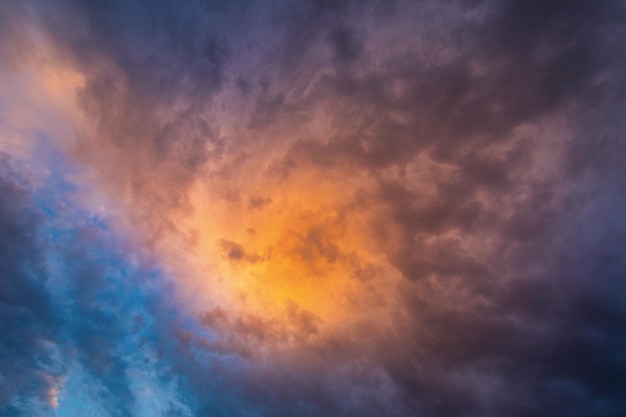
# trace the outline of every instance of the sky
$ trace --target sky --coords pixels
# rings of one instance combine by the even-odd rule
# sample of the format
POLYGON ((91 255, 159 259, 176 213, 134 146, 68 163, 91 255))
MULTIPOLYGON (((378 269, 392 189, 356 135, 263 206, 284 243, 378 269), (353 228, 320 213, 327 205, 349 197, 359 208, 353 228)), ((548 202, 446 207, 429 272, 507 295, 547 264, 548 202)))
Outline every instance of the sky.
POLYGON ((626 3, 615 0, 21 0, 0 0, 0 417, 431 417, 622 416, 626 414, 626 67, 626 3))

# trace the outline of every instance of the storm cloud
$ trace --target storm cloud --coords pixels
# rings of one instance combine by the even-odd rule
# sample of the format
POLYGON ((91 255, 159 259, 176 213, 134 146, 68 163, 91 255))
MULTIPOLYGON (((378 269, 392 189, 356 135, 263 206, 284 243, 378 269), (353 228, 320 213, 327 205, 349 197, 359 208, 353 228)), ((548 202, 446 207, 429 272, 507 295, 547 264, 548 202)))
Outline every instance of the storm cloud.
POLYGON ((621 416, 625 411, 626 263, 624 100, 626 10, 621 2, 584 0, 430 1, 135 1, 93 2, 56 0, 0 5, 0 382, 1 415, 194 416, 481 416, 576 415, 621 416))

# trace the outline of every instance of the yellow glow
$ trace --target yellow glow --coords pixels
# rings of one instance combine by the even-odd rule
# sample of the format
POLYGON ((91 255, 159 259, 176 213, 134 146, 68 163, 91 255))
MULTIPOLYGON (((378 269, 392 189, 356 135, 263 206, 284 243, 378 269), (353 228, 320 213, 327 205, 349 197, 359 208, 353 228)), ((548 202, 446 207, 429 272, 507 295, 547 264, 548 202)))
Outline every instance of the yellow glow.
MULTIPOLYGON (((374 278, 376 268, 385 263, 376 253, 359 212, 350 207, 353 195, 355 184, 346 184, 347 179, 335 178, 310 170, 303 170, 287 181, 263 179, 250 175, 253 183, 246 187, 239 186, 238 196, 224 198, 229 193, 215 191, 205 185, 199 186, 193 193, 194 214, 188 226, 198 234, 193 256, 200 261, 203 277, 194 290, 209 294, 232 309, 270 317, 279 317, 293 304, 311 313, 326 325, 355 318, 363 313, 364 297, 369 297, 377 290, 374 278)), ((376 303, 368 303, 368 310, 376 310, 376 303)))

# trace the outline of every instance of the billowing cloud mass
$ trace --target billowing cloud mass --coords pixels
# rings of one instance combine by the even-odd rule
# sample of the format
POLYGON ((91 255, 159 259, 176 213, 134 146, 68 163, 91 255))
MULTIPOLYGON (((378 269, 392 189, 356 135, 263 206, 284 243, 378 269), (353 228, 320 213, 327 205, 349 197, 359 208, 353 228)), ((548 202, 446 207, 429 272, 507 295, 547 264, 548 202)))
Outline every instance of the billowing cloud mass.
POLYGON ((626 411, 626 150, 624 114, 626 103, 626 5, 618 0, 431 0, 113 1, 30 0, 0 2, 0 416, 260 416, 407 417, 622 416, 626 411))

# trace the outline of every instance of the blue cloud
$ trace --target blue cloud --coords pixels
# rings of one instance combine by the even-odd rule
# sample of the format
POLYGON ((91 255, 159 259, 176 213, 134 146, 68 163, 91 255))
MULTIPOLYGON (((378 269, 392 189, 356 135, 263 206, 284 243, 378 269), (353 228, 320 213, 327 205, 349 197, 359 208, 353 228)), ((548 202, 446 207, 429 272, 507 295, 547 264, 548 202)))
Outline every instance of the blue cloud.
POLYGON ((0 368, 3 382, 0 389, 0 414, 4 416, 52 415, 52 406, 58 407, 57 416, 84 415, 85 409, 94 415, 111 416, 157 415, 165 410, 188 416, 189 405, 180 400, 179 381, 159 356, 154 344, 166 336, 167 326, 160 328, 153 314, 165 315, 169 301, 162 299, 158 290, 164 277, 149 261, 129 260, 128 244, 113 236, 105 221, 72 205, 72 196, 81 190, 62 179, 58 171, 35 186, 25 168, 4 153, 0 161, 0 272, 0 368))

